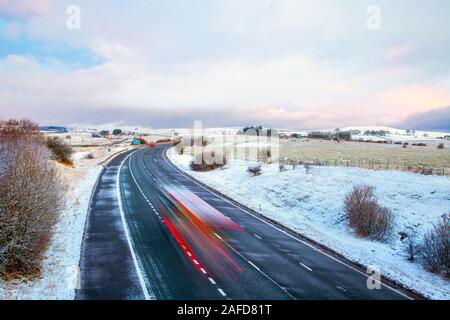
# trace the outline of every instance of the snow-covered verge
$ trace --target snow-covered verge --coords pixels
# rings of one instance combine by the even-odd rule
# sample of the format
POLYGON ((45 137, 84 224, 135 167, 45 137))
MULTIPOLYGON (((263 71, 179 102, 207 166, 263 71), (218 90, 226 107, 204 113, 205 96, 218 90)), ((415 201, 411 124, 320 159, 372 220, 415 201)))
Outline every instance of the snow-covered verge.
POLYGON ((55 227, 51 243, 46 252, 43 264, 43 272, 41 278, 30 281, 17 281, 5 283, 0 280, 0 299, 18 300, 71 300, 75 298, 75 290, 78 280, 78 269, 81 247, 87 212, 92 191, 102 167, 97 163, 110 155, 104 148, 92 148, 88 151, 79 151, 74 154, 73 158, 75 162, 74 167, 59 165, 62 174, 69 186, 65 208, 61 214, 58 222, 55 227), (93 153, 95 159, 88 160, 84 158, 87 153, 93 153))
POLYGON ((308 174, 303 167, 279 173, 278 164, 262 165, 262 176, 250 177, 246 171, 249 166, 248 162, 233 160, 224 168, 209 172, 192 172, 189 167, 191 155, 178 155, 173 148, 168 153, 169 158, 180 168, 198 180, 239 202, 325 246, 355 262, 366 266, 377 265, 381 267, 383 275, 431 299, 450 299, 450 282, 427 271, 419 261, 409 262, 398 232, 402 231, 409 232, 411 228, 417 230, 419 240, 443 214, 450 213, 450 181, 449 177, 424 176, 411 173, 384 171, 376 171, 357 168, 325 167, 313 167, 308 174), (343 199, 353 186, 363 184, 375 187, 375 193, 382 205, 390 208, 395 215, 395 226, 392 234, 386 242, 377 242, 357 237, 347 224, 343 211, 343 199))

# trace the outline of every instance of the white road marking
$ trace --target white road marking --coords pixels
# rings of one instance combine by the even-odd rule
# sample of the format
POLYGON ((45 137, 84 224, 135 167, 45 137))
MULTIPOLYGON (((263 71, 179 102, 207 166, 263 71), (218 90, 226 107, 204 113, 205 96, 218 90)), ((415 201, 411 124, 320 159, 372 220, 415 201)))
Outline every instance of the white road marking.
POLYGON ((200 268, 200 270, 201 270, 203 274, 207 274, 206 270, 204 268, 200 268))
POLYGON ((216 282, 213 280, 215 279, 213 279, 209 277, 210 278, 208 278, 210 282, 214 285, 216 285, 216 282))
POLYGON ((313 270, 309 267, 302 263, 300 263, 301 266, 310 271, 311 271, 313 270))
POLYGON ((256 265, 249 260, 246 261, 259 271, 261 271, 256 265))
POLYGON ((262 238, 256 234, 254 234, 255 237, 261 240, 262 240, 262 238))
POLYGON ((189 252, 187 252, 187 255, 190 257, 193 255, 189 252))
POLYGON ((225 292, 220 288, 218 288, 219 294, 220 292, 222 296, 226 297, 227 296, 225 292))
POLYGON ((199 262, 195 259, 193 259, 193 262, 197 265, 199 265, 199 262))

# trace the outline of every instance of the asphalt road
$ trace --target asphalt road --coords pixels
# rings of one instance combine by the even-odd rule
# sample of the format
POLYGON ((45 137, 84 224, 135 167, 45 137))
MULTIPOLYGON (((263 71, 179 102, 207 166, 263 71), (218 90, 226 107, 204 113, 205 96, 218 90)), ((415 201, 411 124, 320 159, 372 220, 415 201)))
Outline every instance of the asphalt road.
POLYGON ((77 292, 77 299, 197 299, 204 300, 227 299, 373 299, 393 300, 409 298, 403 292, 383 283, 380 289, 369 289, 367 285, 369 275, 349 263, 328 254, 275 226, 198 183, 175 168, 165 156, 166 145, 153 148, 144 148, 118 156, 104 170, 93 193, 83 244, 80 265, 81 274, 80 288, 77 292))

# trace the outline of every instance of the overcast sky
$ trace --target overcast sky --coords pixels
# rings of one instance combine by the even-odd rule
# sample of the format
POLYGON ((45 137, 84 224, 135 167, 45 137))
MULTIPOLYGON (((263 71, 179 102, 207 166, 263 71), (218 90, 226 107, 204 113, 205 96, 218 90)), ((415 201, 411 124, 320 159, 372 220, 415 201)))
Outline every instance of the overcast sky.
POLYGON ((0 118, 12 117, 31 118, 43 124, 57 124, 75 126, 90 126, 111 123, 134 126, 161 127, 188 127, 195 120, 204 120, 206 126, 234 126, 253 124, 290 128, 329 128, 362 125, 394 125, 419 129, 450 129, 450 0, 388 0, 384 1, 330 0, 317 1, 285 0, 115 0, 0 0, 0 118), (81 29, 69 29, 67 9, 72 4, 79 6, 81 14, 81 29))

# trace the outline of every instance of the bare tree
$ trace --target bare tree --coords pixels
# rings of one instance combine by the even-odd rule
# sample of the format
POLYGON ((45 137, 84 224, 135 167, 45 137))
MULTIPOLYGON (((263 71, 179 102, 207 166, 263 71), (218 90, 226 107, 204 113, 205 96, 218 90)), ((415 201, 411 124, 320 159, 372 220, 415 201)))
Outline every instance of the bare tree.
POLYGON ((420 246, 418 243, 417 235, 417 231, 411 228, 411 232, 407 233, 405 238, 404 239, 405 246, 405 250, 408 255, 408 260, 410 261, 414 261, 419 250, 420 246))

